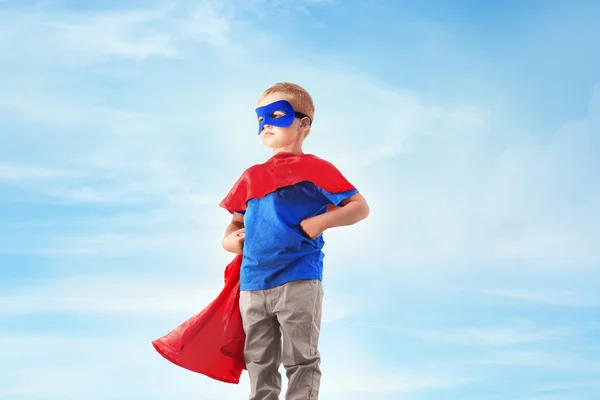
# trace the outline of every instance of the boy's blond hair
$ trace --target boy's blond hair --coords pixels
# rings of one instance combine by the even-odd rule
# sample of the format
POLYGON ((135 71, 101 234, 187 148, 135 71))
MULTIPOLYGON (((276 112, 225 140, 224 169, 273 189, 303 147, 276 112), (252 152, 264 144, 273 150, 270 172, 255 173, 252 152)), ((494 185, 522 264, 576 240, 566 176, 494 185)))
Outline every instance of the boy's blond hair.
POLYGON ((259 101, 268 95, 275 93, 282 94, 285 98, 291 104, 295 111, 305 114, 310 117, 311 121, 314 120, 314 115, 315 109, 313 101, 309 93, 302 87, 296 84, 287 82, 279 82, 266 89, 262 94, 259 101))

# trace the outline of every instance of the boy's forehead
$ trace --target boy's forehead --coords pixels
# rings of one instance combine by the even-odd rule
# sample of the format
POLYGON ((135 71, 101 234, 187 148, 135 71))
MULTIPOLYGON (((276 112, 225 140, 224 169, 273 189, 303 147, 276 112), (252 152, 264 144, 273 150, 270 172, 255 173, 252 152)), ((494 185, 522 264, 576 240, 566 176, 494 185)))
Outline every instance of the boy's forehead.
POLYGON ((265 96, 260 98, 257 105, 260 107, 273 103, 277 101, 284 100, 290 101, 291 99, 283 93, 279 93, 277 92, 275 93, 271 93, 265 96))

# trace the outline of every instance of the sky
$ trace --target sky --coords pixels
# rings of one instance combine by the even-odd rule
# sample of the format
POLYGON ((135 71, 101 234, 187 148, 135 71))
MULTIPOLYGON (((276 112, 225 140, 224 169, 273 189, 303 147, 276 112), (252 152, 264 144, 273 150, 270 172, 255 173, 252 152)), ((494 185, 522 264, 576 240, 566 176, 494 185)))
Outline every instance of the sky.
POLYGON ((256 137, 255 102, 262 91, 275 82, 292 81, 308 89, 316 103, 315 121, 303 150, 333 162, 369 201, 371 216, 357 225, 325 231, 324 312, 320 341, 323 375, 320 398, 330 400, 590 400, 600 398, 600 186, 600 25, 599 1, 477 1, 239 0, 105 1, 101 2, 0 0, 0 343, 0 400, 246 399, 250 390, 245 372, 239 385, 225 384, 171 365, 153 350, 151 343, 206 306, 221 291, 224 266, 233 258, 219 246, 230 215, 217 205, 244 169, 271 156, 256 137))

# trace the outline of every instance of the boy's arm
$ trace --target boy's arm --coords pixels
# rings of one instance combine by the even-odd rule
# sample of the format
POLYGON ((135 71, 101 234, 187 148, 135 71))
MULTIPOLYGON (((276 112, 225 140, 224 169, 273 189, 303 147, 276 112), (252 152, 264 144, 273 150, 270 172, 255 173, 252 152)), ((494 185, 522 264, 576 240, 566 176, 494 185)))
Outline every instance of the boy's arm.
POLYGON ((332 211, 327 212, 318 216, 312 217, 302 221, 301 226, 305 233, 313 239, 317 237, 327 229, 342 226, 347 226, 352 225, 368 217, 370 209, 364 197, 360 193, 356 193, 339 203, 342 206, 332 211))
POLYGON ((368 217, 370 213, 370 209, 364 197, 360 193, 356 193, 339 203, 341 207, 321 215, 322 218, 323 230, 336 227, 352 225, 368 217))
POLYGON ((237 254, 242 254, 242 252, 245 234, 243 218, 242 214, 234 212, 232 219, 226 229, 224 237, 222 241, 222 246, 226 251, 231 252, 237 254))
POLYGON ((230 223, 226 228, 224 237, 228 236, 235 231, 244 228, 244 218, 243 214, 238 213, 234 212, 230 223))

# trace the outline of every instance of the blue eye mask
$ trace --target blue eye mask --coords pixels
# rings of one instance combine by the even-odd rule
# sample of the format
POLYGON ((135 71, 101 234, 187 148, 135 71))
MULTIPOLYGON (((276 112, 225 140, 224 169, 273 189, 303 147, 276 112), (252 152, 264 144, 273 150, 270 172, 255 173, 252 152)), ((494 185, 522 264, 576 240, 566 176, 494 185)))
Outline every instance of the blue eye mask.
POLYGON ((313 121, 306 115, 299 112, 295 112, 291 104, 285 100, 280 100, 264 106, 256 108, 256 112, 259 123, 258 134, 260 134, 264 127, 264 125, 270 125, 283 128, 291 125, 295 118, 309 118, 311 125, 313 121))

